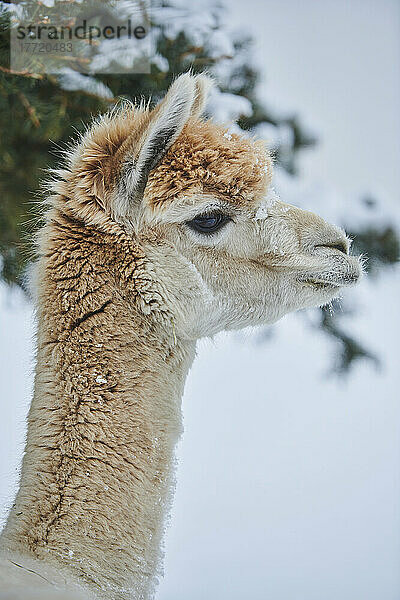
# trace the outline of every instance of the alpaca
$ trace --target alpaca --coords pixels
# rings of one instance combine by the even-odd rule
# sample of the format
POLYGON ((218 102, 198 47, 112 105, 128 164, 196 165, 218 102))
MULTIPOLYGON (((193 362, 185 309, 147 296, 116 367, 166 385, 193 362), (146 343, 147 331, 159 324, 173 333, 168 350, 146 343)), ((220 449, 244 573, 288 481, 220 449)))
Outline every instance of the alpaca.
POLYGON ((37 319, 37 347, 34 395, 28 418, 28 430, 19 489, 0 539, 0 598, 91 598, 108 600, 145 599, 153 597, 161 570, 163 533, 174 490, 174 449, 181 432, 181 401, 185 380, 195 355, 196 340, 221 331, 274 322, 290 311, 327 303, 360 277, 360 260, 349 255, 349 243, 344 232, 315 215, 281 202, 271 188, 272 161, 262 142, 233 133, 202 116, 211 82, 207 76, 185 73, 174 81, 163 100, 153 109, 126 105, 97 120, 67 155, 66 167, 53 175, 45 223, 39 235, 35 280, 37 319))

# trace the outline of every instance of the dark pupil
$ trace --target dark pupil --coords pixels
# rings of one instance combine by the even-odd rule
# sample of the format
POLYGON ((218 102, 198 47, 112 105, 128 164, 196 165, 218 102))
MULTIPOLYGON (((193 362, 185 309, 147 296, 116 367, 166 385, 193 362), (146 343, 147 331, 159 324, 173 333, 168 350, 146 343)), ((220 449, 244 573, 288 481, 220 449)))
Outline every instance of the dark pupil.
POLYGON ((209 216, 211 217, 201 217, 196 219, 198 225, 200 225, 204 228, 207 229, 211 229, 215 227, 219 222, 219 217, 213 216, 209 216))
POLYGON ((229 219, 221 214, 210 214, 206 215, 202 215, 197 217, 187 223, 190 227, 196 231, 203 233, 211 233, 217 230, 229 219))

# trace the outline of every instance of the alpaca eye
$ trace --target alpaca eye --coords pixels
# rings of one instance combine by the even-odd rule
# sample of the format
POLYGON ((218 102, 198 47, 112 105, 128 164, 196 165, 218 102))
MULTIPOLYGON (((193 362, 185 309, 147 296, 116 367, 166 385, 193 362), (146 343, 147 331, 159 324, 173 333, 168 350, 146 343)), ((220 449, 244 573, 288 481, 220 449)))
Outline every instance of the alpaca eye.
POLYGON ((200 233, 210 234, 215 232, 225 225, 228 221, 232 220, 228 216, 221 213, 214 213, 208 214, 200 215, 191 220, 186 223, 192 229, 200 233))

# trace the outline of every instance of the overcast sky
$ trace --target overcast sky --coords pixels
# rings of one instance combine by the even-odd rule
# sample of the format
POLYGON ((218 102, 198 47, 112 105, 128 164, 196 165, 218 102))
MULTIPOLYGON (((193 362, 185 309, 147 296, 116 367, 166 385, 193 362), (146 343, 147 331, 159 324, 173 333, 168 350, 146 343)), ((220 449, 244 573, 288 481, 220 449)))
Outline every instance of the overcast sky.
POLYGON ((390 0, 229 0, 229 14, 232 22, 242 29, 246 28, 255 36, 255 54, 264 76, 259 89, 275 109, 298 113, 317 135, 319 139, 318 151, 305 154, 302 162, 305 174, 315 179, 321 179, 343 190, 358 193, 380 191, 398 196, 400 185, 400 1, 390 0))

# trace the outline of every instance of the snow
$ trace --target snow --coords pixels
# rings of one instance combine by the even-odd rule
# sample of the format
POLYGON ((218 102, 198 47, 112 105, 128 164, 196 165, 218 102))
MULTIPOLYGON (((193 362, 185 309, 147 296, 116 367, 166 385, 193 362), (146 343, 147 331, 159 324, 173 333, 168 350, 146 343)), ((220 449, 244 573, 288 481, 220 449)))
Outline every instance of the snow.
POLYGON ((195 47, 202 47, 210 37, 215 50, 217 45, 227 47, 229 44, 229 40, 223 41, 218 35, 212 42, 213 30, 217 23, 216 19, 217 15, 220 11, 212 0, 204 0, 192 3, 189 8, 187 2, 182 2, 178 0, 169 1, 169 6, 161 7, 157 6, 152 13, 152 19, 155 24, 162 27, 166 37, 170 39, 175 39, 182 30, 195 47))
POLYGON ((73 91, 81 90, 98 96, 102 98, 112 99, 113 95, 110 89, 104 84, 93 77, 82 74, 67 67, 62 70, 58 77, 61 87, 66 90, 73 91))
POLYGON ((224 123, 229 123, 238 120, 240 116, 250 116, 252 113, 252 107, 250 102, 248 99, 241 96, 226 92, 222 92, 215 86, 211 91, 207 105, 207 111, 211 113, 217 122, 224 123))
POLYGON ((273 187, 270 187, 266 196, 264 200, 260 205, 257 211, 255 216, 255 220, 263 220, 267 218, 270 214, 270 210, 276 203, 279 199, 278 195, 273 187))
POLYGON ((169 63, 166 57, 163 56, 157 53, 156 53, 152 56, 151 61, 151 63, 155 66, 161 71, 166 73, 169 69, 169 63))
POLYGON ((234 53, 234 49, 233 44, 231 39, 226 32, 220 29, 221 30, 213 30, 208 40, 207 46, 210 58, 231 57, 234 53))
POLYGON ((268 146, 271 151, 284 147, 290 149, 292 148, 294 142, 293 135, 293 131, 287 124, 279 124, 278 126, 265 122, 255 126, 254 131, 258 137, 265 140, 268 146))
POLYGON ((0 521, 4 518, 16 491, 18 472, 23 450, 25 431, 25 422, 33 387, 33 344, 34 326, 33 311, 21 292, 16 291, 12 292, 6 290, 4 284, 0 284, 0 400, 2 416, 0 420, 0 521))
POLYGON ((91 73, 102 72, 112 72, 116 73, 131 70, 131 72, 143 72, 139 69, 149 61, 149 48, 147 42, 143 44, 139 45, 136 39, 131 39, 127 37, 123 37, 118 39, 103 39, 97 47, 95 56, 91 59, 90 68, 91 73))
MULTIPOLYGON (((1 1, 0 4, 0 15, 3 13, 8 12, 12 19, 13 18, 18 19, 22 18, 22 17, 24 13, 24 9, 22 5, 20 4, 8 3, 1 1)), ((55 0, 51 0, 49 1, 53 1, 55 0)))
MULTIPOLYGON (((121 21, 128 20, 130 17, 132 20, 134 25, 136 25, 143 20, 142 15, 149 11, 151 4, 151 0, 118 0, 118 2, 114 5, 117 10, 116 11, 118 18, 121 21)), ((112 3, 109 3, 109 6, 112 6, 112 3)))

